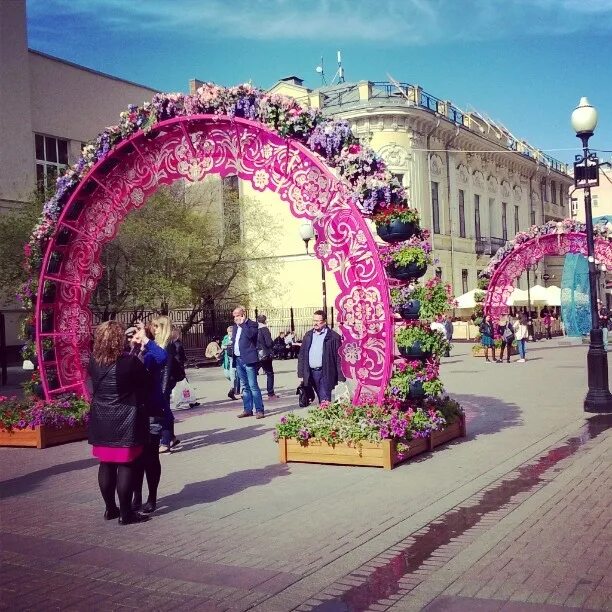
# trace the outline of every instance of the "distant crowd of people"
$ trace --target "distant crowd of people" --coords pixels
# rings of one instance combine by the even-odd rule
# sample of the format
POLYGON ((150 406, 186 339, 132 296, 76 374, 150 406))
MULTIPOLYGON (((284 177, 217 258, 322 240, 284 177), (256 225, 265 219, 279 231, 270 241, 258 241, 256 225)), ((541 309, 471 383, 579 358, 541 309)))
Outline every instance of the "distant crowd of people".
MULTIPOLYGON (((172 452, 180 443, 174 432, 174 417, 170 404, 172 391, 178 382, 185 379, 185 351, 180 340, 180 332, 167 316, 158 316, 146 326, 140 322, 126 330, 117 321, 109 321, 97 326, 89 368, 91 403, 89 438, 93 455, 100 460, 98 475, 99 486, 105 505, 104 519, 109 520, 117 518, 121 525, 146 521, 157 506, 157 493, 162 471, 159 455, 172 452), (148 488, 147 501, 143 504, 142 492, 145 476, 148 488)), ((327 325, 327 314, 321 310, 314 311, 312 329, 307 332, 299 344, 291 332, 282 333, 273 341, 265 315, 259 315, 256 322, 248 319, 245 307, 239 306, 233 310, 234 325, 229 326, 217 353, 230 386, 228 397, 242 400, 243 407, 237 418, 254 417, 260 419, 265 417, 264 399, 256 377, 261 370, 266 374, 267 400, 275 400, 273 360, 298 355, 297 373, 301 385, 312 389, 319 401, 331 401, 332 391, 339 381, 344 381, 339 356, 341 337, 327 325)))

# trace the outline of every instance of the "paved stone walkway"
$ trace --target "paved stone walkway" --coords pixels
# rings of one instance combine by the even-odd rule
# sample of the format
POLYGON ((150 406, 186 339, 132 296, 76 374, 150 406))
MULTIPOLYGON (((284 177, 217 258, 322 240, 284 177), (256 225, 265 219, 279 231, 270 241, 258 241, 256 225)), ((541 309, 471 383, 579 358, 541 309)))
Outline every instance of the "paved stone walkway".
POLYGON ((584 347, 557 347, 555 341, 532 345, 527 364, 487 364, 468 355, 469 347, 460 345, 442 367, 447 389, 467 407, 468 437, 388 472, 378 469, 279 463, 271 432, 280 415, 295 406, 295 362, 277 363, 280 399, 268 404, 266 420, 235 419, 239 404, 224 399, 226 390, 219 370, 207 369, 191 372, 203 406, 180 413, 176 429, 183 441, 181 451, 164 457, 160 506, 150 523, 123 527, 102 520, 102 506, 96 483, 96 465, 85 442, 46 449, 0 449, 0 540, 1 546, 0 607, 13 610, 183 609, 204 610, 503 610, 612 609, 610 480, 612 471, 610 419, 595 417, 586 422, 581 407, 586 381, 584 347))

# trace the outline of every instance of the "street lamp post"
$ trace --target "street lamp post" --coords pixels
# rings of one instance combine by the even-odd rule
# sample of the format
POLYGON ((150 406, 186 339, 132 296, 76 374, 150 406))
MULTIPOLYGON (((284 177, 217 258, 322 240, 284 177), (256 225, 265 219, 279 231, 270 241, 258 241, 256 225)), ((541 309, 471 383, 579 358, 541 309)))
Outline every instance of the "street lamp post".
POLYGON ((606 413, 612 412, 612 395, 609 390, 607 353, 603 344, 603 334, 600 328, 597 304, 597 273, 595 265, 595 256, 591 198, 591 188, 598 185, 599 160, 594 152, 589 151, 588 142, 597 124, 597 110, 588 103, 587 97, 582 97, 579 104, 573 112, 571 118, 572 126, 582 143, 583 155, 575 155, 574 170, 574 178, 575 186, 584 190, 587 244, 588 271, 590 295, 591 322, 590 343, 587 358, 588 391, 584 401, 585 412, 606 413))
MULTIPOLYGON (((313 226, 311 222, 305 222, 300 225, 299 232, 301 237, 305 244, 306 252, 308 255, 308 245, 311 240, 316 237, 316 234, 313 226)), ((326 273, 324 263, 321 259, 321 276, 322 290, 323 310, 327 316, 327 302, 326 279, 326 273)))

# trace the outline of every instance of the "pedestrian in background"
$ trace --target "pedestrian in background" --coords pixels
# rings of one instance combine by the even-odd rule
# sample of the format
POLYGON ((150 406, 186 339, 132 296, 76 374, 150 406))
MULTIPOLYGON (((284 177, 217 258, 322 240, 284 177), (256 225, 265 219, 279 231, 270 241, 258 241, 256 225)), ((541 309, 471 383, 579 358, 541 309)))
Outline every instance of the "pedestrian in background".
POLYGON ((446 334, 446 338, 448 345, 445 353, 445 357, 450 357, 451 342, 453 337, 454 329, 451 315, 447 315, 444 321, 444 326, 446 334))
POLYGON ((328 327, 326 313, 322 310, 316 310, 313 315, 313 328, 306 333, 303 338, 298 358, 298 366, 297 373, 304 386, 311 386, 316 393, 319 401, 331 401, 331 393, 338 382, 346 380, 341 368, 339 354, 342 341, 340 335, 328 327))
POLYGON ((528 325, 529 318, 524 313, 520 318, 515 321, 513 326, 519 354, 518 362, 526 362, 526 342, 529 334, 528 325))
POLYGON ((225 377, 230 383, 230 389, 227 394, 230 399, 235 400, 240 393, 240 381, 236 373, 236 369, 234 361, 232 338, 232 334, 233 326, 228 326, 226 334, 222 340, 221 344, 222 350, 222 357, 221 361, 225 377))
POLYGON ((258 371, 260 367, 266 375, 267 379, 267 392, 269 401, 279 397, 275 394, 274 387, 273 352, 273 342, 270 330, 267 326, 267 316, 262 314, 257 317, 258 329, 258 335, 257 346, 259 362, 258 371))
POLYGON ((238 306, 233 310, 234 324, 232 332, 232 339, 236 371, 241 383, 242 389, 243 411, 237 418, 243 418, 253 416, 254 409, 257 419, 264 418, 264 407, 262 395, 257 380, 257 366, 259 361, 257 348, 258 332, 258 324, 246 317, 246 309, 242 306, 238 306))
POLYGON ((506 350, 507 363, 509 363, 513 344, 515 337, 515 332, 510 314, 508 316, 503 322, 498 325, 498 334, 501 339, 501 348, 499 358, 496 363, 503 363, 504 350, 506 350))
POLYGON ((492 362, 489 358, 489 348, 492 352, 492 361, 496 362, 496 354, 494 342, 494 327, 490 315, 485 315, 485 316, 479 328, 479 331, 481 335, 481 344, 484 349, 486 362, 492 362))
POLYGON ((92 387, 91 407, 88 428, 88 439, 93 455, 99 459, 98 483, 106 508, 103 518, 110 520, 118 518, 121 525, 145 521, 149 518, 132 510, 132 498, 138 462, 148 438, 145 402, 148 382, 147 372, 138 358, 125 352, 125 339, 123 327, 117 321, 108 321, 98 326, 95 333, 93 350, 88 369, 92 387), (119 500, 119 509, 116 503, 116 493, 119 500))
POLYGON ((598 316, 599 326, 602 331, 602 336, 603 340, 604 350, 608 351, 608 326, 610 322, 610 315, 608 309, 604 307, 601 300, 598 300, 598 316))

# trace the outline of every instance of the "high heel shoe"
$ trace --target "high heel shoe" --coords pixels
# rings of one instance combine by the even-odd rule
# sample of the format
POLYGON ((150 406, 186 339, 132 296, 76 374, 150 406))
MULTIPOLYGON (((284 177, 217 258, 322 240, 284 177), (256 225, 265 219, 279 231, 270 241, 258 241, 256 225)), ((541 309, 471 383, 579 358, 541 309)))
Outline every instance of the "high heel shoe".
POLYGON ((129 516, 125 518, 121 517, 118 518, 118 524, 123 525, 127 525, 137 523, 146 522, 150 520, 150 517, 136 512, 132 512, 129 516))

